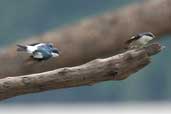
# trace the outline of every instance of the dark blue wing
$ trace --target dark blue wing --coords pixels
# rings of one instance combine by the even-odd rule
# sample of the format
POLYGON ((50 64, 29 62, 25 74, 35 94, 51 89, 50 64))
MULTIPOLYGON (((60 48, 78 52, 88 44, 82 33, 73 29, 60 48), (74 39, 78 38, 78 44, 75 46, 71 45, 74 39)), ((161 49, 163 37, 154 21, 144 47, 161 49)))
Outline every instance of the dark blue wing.
POLYGON ((134 37, 126 41, 126 44, 129 44, 133 42, 134 41, 139 40, 137 39, 141 38, 141 35, 139 34, 134 36, 132 36, 134 37))
POLYGON ((37 53, 41 53, 43 56, 43 58, 41 58, 45 60, 50 58, 51 57, 52 57, 51 51, 49 51, 49 49, 44 48, 40 48, 34 52, 33 53, 33 58, 35 54, 36 56, 37 53))
POLYGON ((52 43, 47 43, 46 45, 51 48, 55 47, 54 46, 54 44, 52 43))

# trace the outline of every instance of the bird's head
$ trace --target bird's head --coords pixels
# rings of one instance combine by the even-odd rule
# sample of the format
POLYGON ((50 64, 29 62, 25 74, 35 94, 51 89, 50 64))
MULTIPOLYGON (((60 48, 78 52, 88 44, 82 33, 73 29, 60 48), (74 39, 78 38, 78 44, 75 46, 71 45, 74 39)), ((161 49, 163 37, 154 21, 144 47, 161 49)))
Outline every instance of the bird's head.
POLYGON ((149 41, 155 38, 156 38, 154 34, 150 32, 142 32, 144 33, 140 33, 131 37, 131 39, 137 39, 144 38, 149 41))
POLYGON ((58 57, 60 53, 59 49, 55 48, 52 48, 52 53, 51 53, 53 57, 58 57))
POLYGON ((153 39, 156 38, 154 34, 150 32, 143 32, 145 33, 141 33, 140 36, 143 37, 143 36, 150 37, 153 39))

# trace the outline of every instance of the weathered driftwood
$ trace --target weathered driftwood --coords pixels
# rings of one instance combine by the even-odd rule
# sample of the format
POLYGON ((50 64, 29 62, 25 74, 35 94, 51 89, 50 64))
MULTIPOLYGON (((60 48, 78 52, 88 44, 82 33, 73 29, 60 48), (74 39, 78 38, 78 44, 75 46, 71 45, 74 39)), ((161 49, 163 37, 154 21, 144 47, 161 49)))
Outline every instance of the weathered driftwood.
POLYGON ((131 74, 136 72, 145 66, 150 63, 150 56, 151 56, 161 51, 161 46, 158 44, 153 44, 145 48, 134 50, 130 50, 125 52, 108 58, 102 59, 97 59, 82 65, 74 67, 70 67, 62 68, 55 70, 42 73, 12 77, 8 77, 1 79, 0 80, 0 100, 6 99, 12 97, 25 94, 28 93, 32 93, 55 89, 72 87, 86 85, 91 85, 100 82, 110 80, 121 80, 127 78, 131 74))

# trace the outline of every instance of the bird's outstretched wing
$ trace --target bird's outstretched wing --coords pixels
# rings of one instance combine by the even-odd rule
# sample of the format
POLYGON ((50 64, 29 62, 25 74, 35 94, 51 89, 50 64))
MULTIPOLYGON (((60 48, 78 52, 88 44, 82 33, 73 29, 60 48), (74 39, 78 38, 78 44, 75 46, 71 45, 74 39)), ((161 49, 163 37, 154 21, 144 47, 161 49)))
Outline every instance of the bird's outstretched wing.
POLYGON ((55 45, 52 43, 33 43, 28 45, 32 46, 41 45, 46 45, 52 47, 55 45))
POLYGON ((33 52, 32 57, 36 59, 48 59, 52 56, 50 51, 48 49, 44 48, 41 48, 33 52))
POLYGON ((137 35, 132 37, 130 37, 132 38, 128 40, 124 43, 128 44, 132 43, 132 42, 137 40, 142 36, 137 35))
POLYGON ((33 46, 34 46, 42 43, 33 43, 28 45, 33 46))

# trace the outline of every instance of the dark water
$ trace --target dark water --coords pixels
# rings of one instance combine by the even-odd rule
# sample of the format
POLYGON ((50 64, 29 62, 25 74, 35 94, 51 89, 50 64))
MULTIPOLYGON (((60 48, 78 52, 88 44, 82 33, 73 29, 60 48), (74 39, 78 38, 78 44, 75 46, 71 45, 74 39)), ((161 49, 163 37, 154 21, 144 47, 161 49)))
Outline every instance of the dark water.
MULTIPOLYGON (((76 102, 108 102, 131 101, 150 101, 171 100, 171 90, 168 88, 171 86, 170 82, 171 78, 171 58, 171 39, 167 38, 164 40, 159 41, 168 47, 165 50, 159 54, 153 57, 152 64, 140 71, 135 74, 126 80, 122 81, 115 81, 105 82, 89 87, 89 86, 73 88, 56 90, 40 93, 34 94, 30 94, 9 99, 0 103, 40 103, 42 102, 47 103, 76 102)), ((10 1, 0 0, 0 42, 1 46, 9 45, 17 40, 25 39, 31 37, 29 36, 37 35, 61 26, 78 21, 86 17, 95 15, 100 14, 108 10, 111 10, 130 3, 136 0, 16 0, 10 1)))

